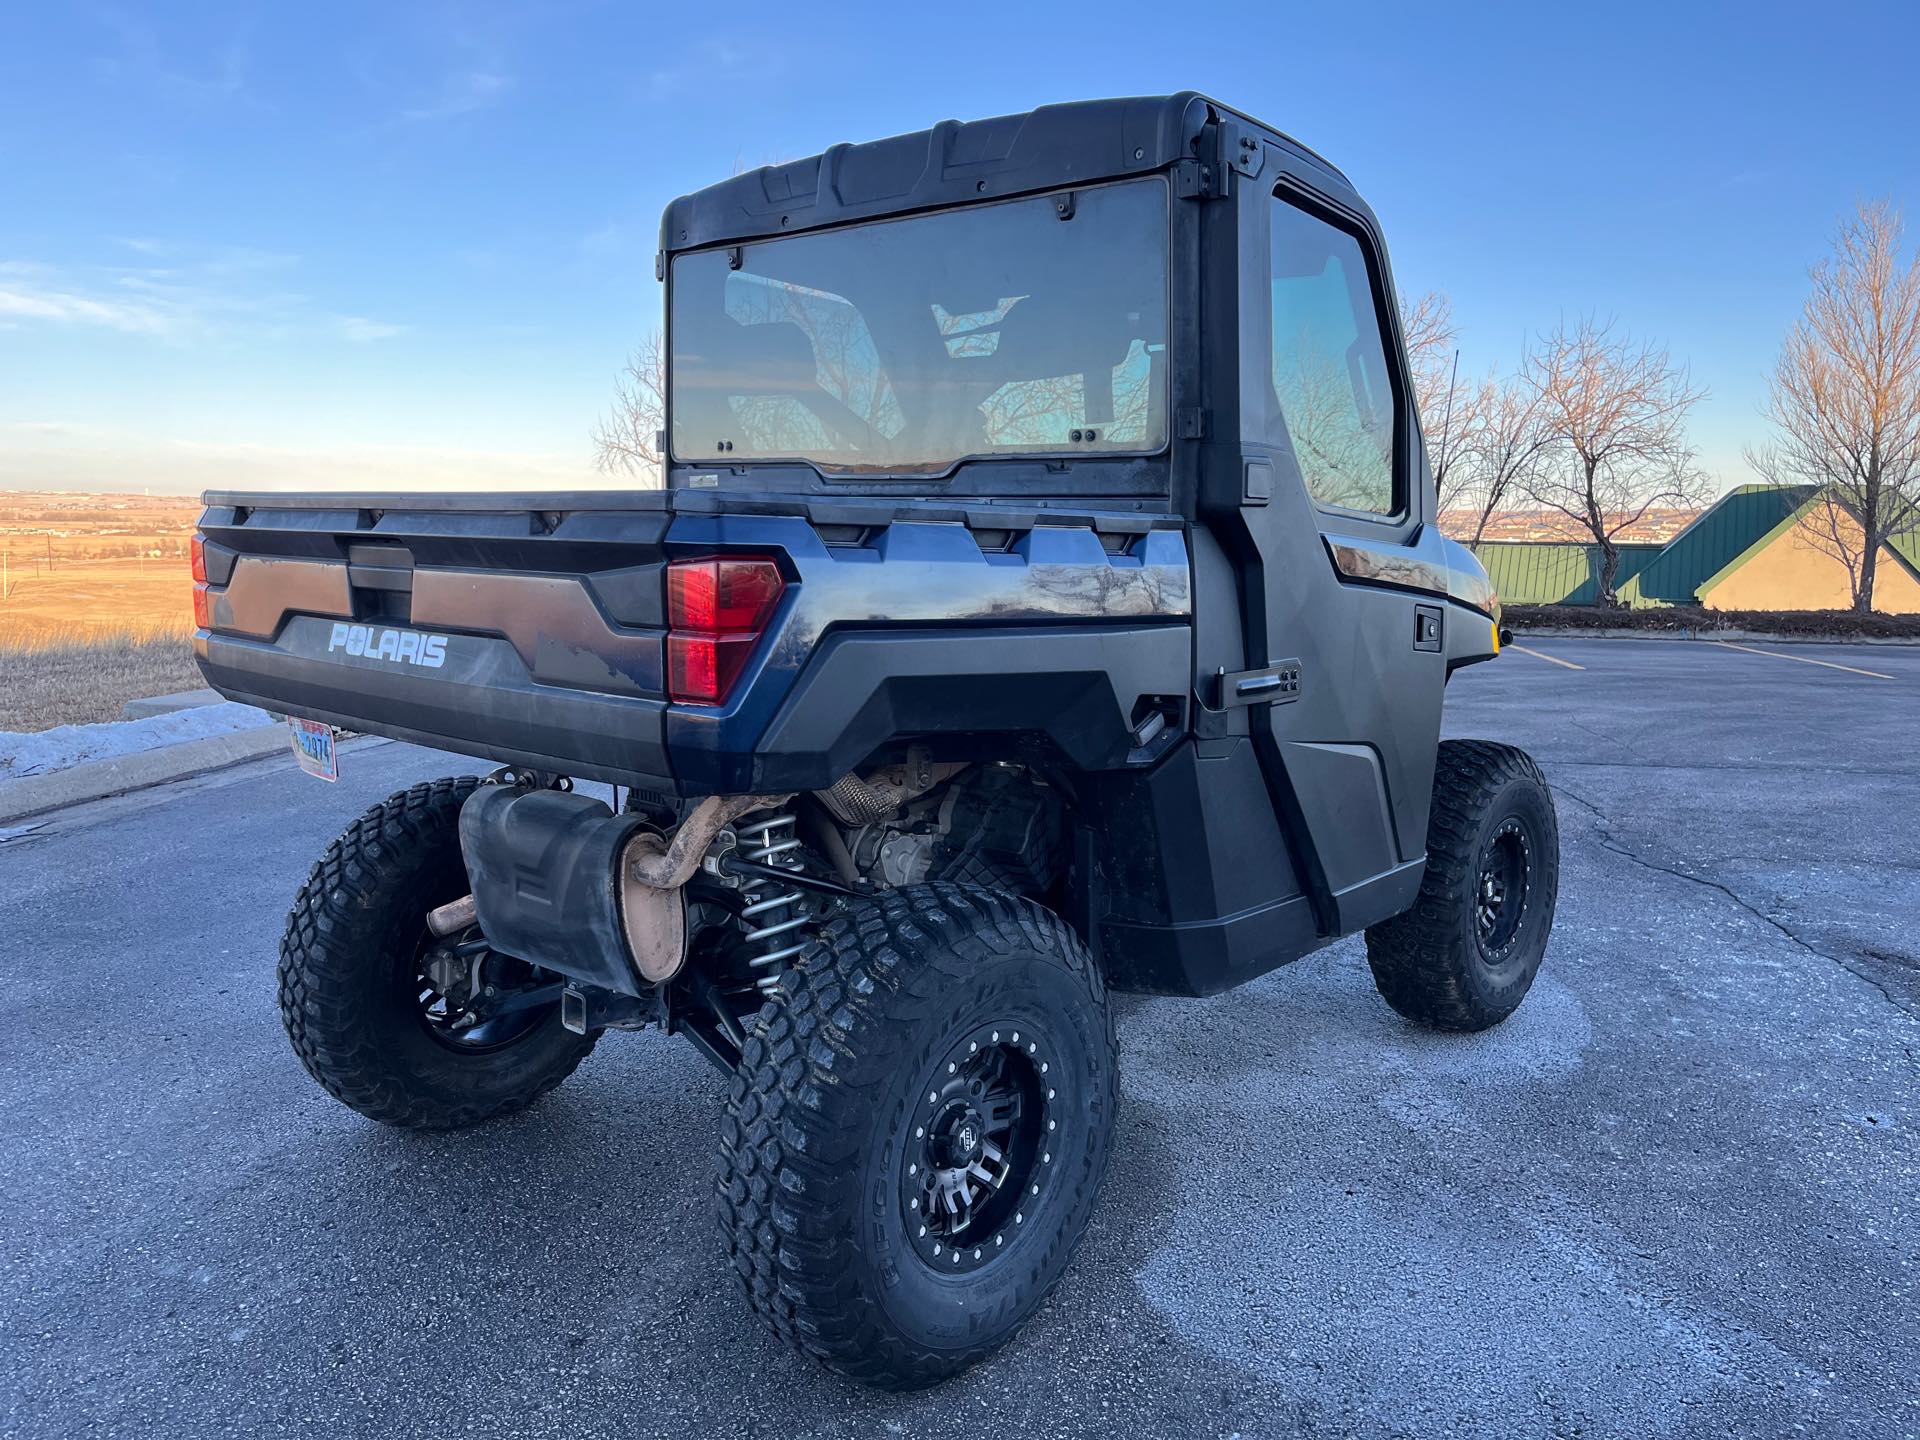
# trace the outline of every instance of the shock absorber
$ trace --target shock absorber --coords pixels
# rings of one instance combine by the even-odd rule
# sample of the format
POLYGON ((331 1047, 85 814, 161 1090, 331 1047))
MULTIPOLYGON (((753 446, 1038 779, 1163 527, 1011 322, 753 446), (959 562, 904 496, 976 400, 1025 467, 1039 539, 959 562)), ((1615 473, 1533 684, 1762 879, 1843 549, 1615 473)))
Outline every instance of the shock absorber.
MULTIPOLYGON (((804 951, 809 940, 802 932, 810 917, 801 909, 802 891, 766 877, 753 877, 743 884, 741 892, 746 903, 741 916, 747 944, 759 951, 748 962, 757 973, 755 984, 763 992, 772 991, 786 962, 804 951)), ((742 858, 757 864, 792 869, 799 864, 792 852, 799 848, 795 818, 782 810, 747 818, 736 830, 742 858)))

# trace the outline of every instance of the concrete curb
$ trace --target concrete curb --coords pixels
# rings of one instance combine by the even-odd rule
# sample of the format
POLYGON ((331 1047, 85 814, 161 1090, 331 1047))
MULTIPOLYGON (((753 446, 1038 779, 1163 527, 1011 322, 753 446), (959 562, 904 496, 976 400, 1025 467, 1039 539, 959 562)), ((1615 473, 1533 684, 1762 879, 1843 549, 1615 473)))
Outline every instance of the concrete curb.
POLYGON ((1717 630, 1684 629, 1668 631, 1590 627, 1555 628, 1512 631, 1516 643, 1532 640, 1548 641, 1557 638, 1589 638, 1658 641, 1716 641, 1904 647, 1920 646, 1920 638, 1869 637, 1793 634, 1735 629, 1717 630))
POLYGON ((205 773, 289 750, 287 727, 276 723, 84 763, 44 775, 24 777, 0 783, 0 824, 55 810, 205 773))
POLYGON ((130 700, 123 705, 122 718, 128 720, 140 719, 156 715, 177 713, 181 711, 221 703, 223 697, 209 686, 198 689, 130 700))

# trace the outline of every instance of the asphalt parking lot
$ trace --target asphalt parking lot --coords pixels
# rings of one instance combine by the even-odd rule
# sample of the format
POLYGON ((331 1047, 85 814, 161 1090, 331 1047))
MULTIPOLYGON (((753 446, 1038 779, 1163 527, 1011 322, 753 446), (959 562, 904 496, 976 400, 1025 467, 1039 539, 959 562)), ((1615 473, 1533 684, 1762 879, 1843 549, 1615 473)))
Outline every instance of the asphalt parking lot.
POLYGON ((309 1081, 283 1041, 271 975, 285 906, 314 856, 351 816, 395 787, 472 764, 385 742, 347 748, 337 788, 271 761, 67 812, 0 840, 0 1353, 0 1433, 20 1439, 87 1435, 1403 1435, 1912 1435, 1920 1431, 1920 937, 1920 648, 1540 640, 1455 680, 1448 729, 1527 745, 1555 784, 1565 856, 1559 923, 1540 983, 1511 1022, 1479 1038, 1411 1030, 1375 997, 1356 941, 1207 1002, 1124 1001, 1120 1024, 1127 1097, 1104 1201, 1069 1279, 1006 1354, 944 1388, 908 1398, 867 1394, 819 1371, 771 1341, 737 1297, 712 1235, 707 1186, 722 1080, 690 1047, 652 1035, 612 1035, 573 1080, 529 1113, 468 1133, 426 1137, 386 1131, 340 1108, 309 1081))

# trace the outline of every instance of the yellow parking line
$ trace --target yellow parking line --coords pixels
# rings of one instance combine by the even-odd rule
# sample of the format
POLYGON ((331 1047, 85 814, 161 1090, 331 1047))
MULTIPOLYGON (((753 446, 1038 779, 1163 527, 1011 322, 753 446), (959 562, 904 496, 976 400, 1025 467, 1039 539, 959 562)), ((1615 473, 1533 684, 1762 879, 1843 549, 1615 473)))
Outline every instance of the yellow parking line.
POLYGON ((1559 666, 1578 671, 1583 670, 1587 667, 1517 644, 1510 644, 1506 647, 1559 666))
POLYGON ((1716 641, 1720 646, 1753 654, 1789 660, 1839 670, 1858 675, 1893 680, 1894 676, 1841 664, 1807 657, 1764 650, 1727 641, 1716 641))

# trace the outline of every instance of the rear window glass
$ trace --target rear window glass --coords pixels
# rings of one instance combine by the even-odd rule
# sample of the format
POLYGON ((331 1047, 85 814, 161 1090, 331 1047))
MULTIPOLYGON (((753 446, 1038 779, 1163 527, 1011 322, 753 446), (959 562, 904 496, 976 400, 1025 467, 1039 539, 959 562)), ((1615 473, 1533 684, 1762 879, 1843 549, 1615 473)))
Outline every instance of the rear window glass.
POLYGON ((805 460, 830 473, 936 473, 966 458, 1019 454, 1152 453, 1166 444, 1167 206, 1165 184, 1157 178, 779 239, 676 257, 672 271, 669 378, 673 456, 684 461, 805 460))

